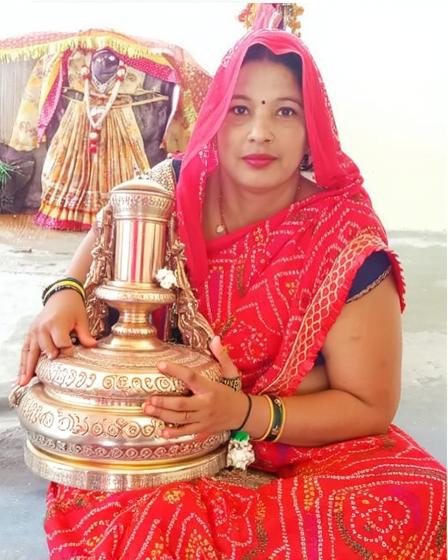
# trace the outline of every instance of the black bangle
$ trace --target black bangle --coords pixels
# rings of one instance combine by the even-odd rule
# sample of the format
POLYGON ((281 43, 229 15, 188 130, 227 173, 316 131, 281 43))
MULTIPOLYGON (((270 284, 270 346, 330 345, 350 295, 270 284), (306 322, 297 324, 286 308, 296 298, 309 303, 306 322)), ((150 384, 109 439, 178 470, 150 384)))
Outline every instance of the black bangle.
POLYGON ((236 432, 242 430, 242 429, 246 423, 250 415, 252 408, 252 400, 250 394, 246 393, 246 395, 248 398, 248 409, 243 421, 242 422, 240 426, 234 430, 232 431, 236 432))
POLYGON ((81 293, 85 295, 85 291, 83 283, 78 280, 77 278, 71 277, 65 277, 58 280, 57 280, 48 286, 44 289, 42 295, 42 299, 44 299, 47 294, 52 288, 61 283, 65 281, 67 281, 71 282, 75 284, 79 287, 81 293))
POLYGON ((82 298, 85 304, 86 300, 86 296, 85 289, 83 283, 76 278, 72 277, 66 277, 61 279, 54 282, 45 288, 42 294, 42 302, 45 307, 46 304, 51 296, 61 290, 69 288, 74 290, 78 292, 82 298))
POLYGON ((61 284, 62 285, 57 285, 50 289, 43 295, 42 300, 43 305, 45 306, 48 301, 54 294, 58 292, 66 289, 70 289, 77 292, 83 300, 83 301, 85 305, 85 297, 83 293, 78 287, 74 286, 67 285, 61 284))

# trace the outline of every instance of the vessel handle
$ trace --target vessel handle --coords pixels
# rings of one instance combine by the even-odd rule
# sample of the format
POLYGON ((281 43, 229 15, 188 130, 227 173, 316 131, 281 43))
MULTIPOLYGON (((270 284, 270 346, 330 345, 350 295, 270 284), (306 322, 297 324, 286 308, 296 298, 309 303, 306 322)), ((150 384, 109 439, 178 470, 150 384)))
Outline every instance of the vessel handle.
POLYGON ((12 408, 18 408, 21 401, 31 386, 21 386, 15 383, 12 387, 11 391, 8 397, 9 406, 12 408))

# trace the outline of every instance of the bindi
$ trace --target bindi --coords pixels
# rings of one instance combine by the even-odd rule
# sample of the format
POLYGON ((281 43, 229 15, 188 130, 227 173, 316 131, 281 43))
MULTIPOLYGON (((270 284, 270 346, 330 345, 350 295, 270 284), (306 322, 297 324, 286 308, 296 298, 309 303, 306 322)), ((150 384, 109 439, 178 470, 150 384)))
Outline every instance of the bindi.
POLYGON ((267 103, 265 102, 267 101, 263 100, 261 102, 263 105, 267 103))

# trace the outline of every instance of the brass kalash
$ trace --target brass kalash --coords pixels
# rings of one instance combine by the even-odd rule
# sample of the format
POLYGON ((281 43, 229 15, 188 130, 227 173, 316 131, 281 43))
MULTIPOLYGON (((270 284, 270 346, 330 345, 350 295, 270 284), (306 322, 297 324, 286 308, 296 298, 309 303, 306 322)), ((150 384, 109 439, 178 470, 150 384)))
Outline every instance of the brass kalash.
POLYGON ((112 190, 109 204, 97 224, 97 240, 93 253, 94 260, 86 284, 88 314, 92 333, 96 336, 104 331, 109 305, 119 311, 119 321, 113 325, 111 334, 100 339, 96 348, 90 349, 75 345, 74 356, 51 360, 41 355, 36 370, 38 382, 23 389, 18 387, 12 394, 13 405, 17 407, 21 425, 26 431, 25 462, 32 471, 43 478, 79 488, 110 491, 147 487, 214 474, 225 466, 228 433, 212 434, 203 433, 171 439, 161 438, 162 421, 143 414, 141 405, 151 395, 185 395, 189 392, 182 382, 161 373, 156 367, 157 361, 168 360, 194 368, 209 379, 218 380, 220 372, 217 362, 207 354, 207 340, 212 333, 208 324, 200 314, 184 271, 183 246, 175 238, 173 221, 173 193, 147 178, 138 178, 122 184, 112 190), (170 316, 175 309, 178 323, 186 346, 161 342, 150 320, 150 313, 167 304, 170 316), (170 289, 161 287, 155 279, 160 269, 174 271, 177 287, 170 289))

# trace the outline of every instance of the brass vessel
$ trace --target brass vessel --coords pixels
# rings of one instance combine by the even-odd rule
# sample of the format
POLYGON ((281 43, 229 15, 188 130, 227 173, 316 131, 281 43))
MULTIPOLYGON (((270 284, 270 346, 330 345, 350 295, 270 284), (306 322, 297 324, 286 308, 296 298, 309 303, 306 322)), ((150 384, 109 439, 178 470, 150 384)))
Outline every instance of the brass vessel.
MULTIPOLYGON (((21 425, 26 431, 25 461, 33 472, 46 479, 85 489, 112 491, 155 486, 164 483, 213 475, 225 466, 228 433, 212 434, 201 433, 172 439, 163 439, 160 434, 165 424, 160 420, 143 414, 142 405, 150 395, 186 395, 189 391, 181 381, 161 373, 155 366, 160 360, 169 360, 194 368, 209 379, 218 380, 220 372, 217 362, 204 351, 160 341, 150 320, 152 311, 176 301, 178 307, 194 311, 194 302, 185 301, 185 290, 162 288, 155 279, 157 272, 165 266, 168 225, 173 205, 173 194, 152 180, 139 178, 122 184, 112 190, 110 200, 112 218, 109 239, 112 255, 109 278, 94 288, 93 295, 103 312, 107 305, 119 310, 119 319, 112 327, 112 332, 98 341, 97 347, 90 349, 75 345, 74 355, 51 360, 41 355, 36 370, 36 382, 24 388, 17 388, 12 394, 12 403, 17 409, 21 425), (184 293, 183 305, 179 304, 175 291, 184 293)), ((190 324, 187 340, 196 340, 194 329, 190 324)), ((106 251, 100 251, 104 261, 106 251)))

